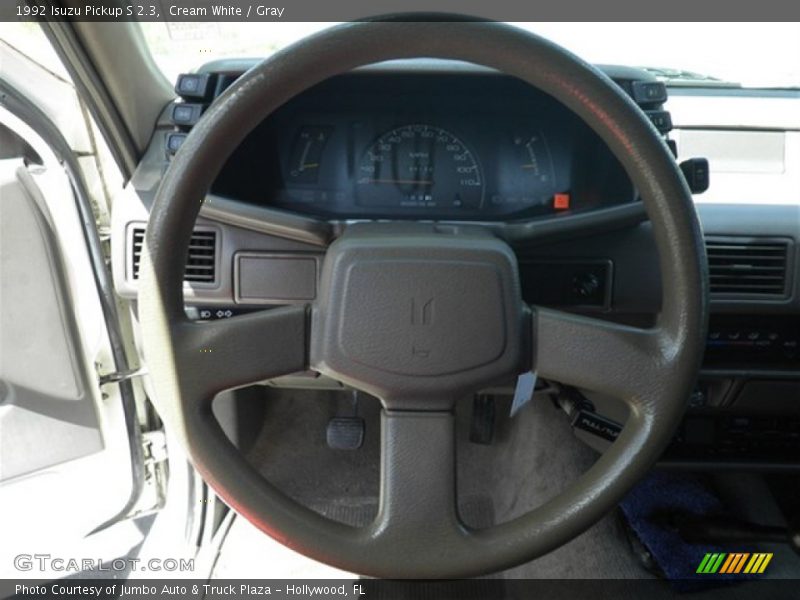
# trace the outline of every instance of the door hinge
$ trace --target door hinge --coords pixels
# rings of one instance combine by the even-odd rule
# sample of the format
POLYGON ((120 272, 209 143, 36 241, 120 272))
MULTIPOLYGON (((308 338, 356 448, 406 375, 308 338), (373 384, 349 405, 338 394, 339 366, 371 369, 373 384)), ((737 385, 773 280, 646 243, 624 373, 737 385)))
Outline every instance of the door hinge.
POLYGON ((118 383, 146 375, 148 372, 144 366, 139 368, 99 375, 98 380, 99 385, 101 386, 112 383, 118 383))
POLYGON ((163 430, 155 430, 142 433, 142 441, 145 474, 142 493, 137 503, 128 516, 130 517, 150 514, 163 508, 166 501, 166 493, 168 478, 167 460, 168 458, 166 437, 163 430))

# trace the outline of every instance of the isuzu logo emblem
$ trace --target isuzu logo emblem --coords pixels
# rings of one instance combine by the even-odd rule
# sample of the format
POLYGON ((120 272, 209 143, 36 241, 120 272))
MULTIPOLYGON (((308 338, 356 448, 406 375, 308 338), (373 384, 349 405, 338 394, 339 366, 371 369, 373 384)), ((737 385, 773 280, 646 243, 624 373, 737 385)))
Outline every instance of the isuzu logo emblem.
MULTIPOLYGON (((431 297, 426 299, 411 298, 411 315, 410 322, 413 327, 430 327, 433 322, 434 314, 435 298, 431 297)), ((413 356, 421 358, 428 358, 430 355, 430 351, 424 344, 420 345, 416 340, 412 344, 411 352, 413 356)))

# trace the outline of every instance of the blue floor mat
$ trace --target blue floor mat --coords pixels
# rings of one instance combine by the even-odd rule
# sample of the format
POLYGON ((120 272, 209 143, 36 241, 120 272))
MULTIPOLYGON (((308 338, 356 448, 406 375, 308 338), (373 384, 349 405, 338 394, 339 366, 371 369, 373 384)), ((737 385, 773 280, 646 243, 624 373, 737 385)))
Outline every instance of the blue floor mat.
POLYGON ((632 490, 621 503, 622 510, 630 526, 649 551, 665 576, 676 591, 693 591, 750 580, 753 576, 741 574, 698 574, 696 570, 707 553, 750 551, 746 548, 722 546, 710 544, 692 544, 683 540, 675 529, 669 525, 666 515, 680 513, 701 516, 725 516, 727 512, 719 499, 701 478, 683 474, 663 472, 654 472, 632 490))

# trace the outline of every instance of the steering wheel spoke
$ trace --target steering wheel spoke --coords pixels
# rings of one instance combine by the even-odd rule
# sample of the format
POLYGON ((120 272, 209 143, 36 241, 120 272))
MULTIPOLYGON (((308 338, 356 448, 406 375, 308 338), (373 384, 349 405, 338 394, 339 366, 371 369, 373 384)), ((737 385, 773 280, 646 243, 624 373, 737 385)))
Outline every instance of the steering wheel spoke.
POLYGON ((663 349, 664 334, 660 328, 644 329, 535 306, 533 311, 534 345, 534 368, 541 377, 608 395, 632 403, 646 398, 652 390, 653 382, 661 381, 670 362, 663 349))
POLYGON ((373 528, 373 536, 394 547, 441 548, 462 540, 468 535, 457 514, 456 477, 455 416, 450 412, 394 411, 389 410, 382 413, 381 478, 379 512, 373 528))
POLYGON ((307 366, 306 331, 306 306, 292 306, 261 311, 209 322, 184 322, 177 325, 173 331, 177 371, 183 385, 192 392, 185 396, 207 403, 219 392, 302 370, 307 366))

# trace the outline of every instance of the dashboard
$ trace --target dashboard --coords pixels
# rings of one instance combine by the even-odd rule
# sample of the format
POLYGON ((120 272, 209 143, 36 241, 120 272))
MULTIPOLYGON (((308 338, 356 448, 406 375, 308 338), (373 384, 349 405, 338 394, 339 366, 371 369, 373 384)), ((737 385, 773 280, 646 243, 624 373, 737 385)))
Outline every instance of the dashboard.
MULTIPOLYGON (((567 109, 515 79, 476 67, 426 61, 368 68, 336 77, 292 99, 251 133, 228 160, 203 202, 188 256, 184 290, 188 315, 205 321, 284 304, 314 302, 327 245, 349 227, 360 227, 363 221, 392 221, 367 226, 455 233, 477 227, 505 238, 517 256, 523 297, 527 302, 647 327, 660 309, 662 285, 652 230, 631 183, 604 143, 567 109)), ((683 426, 662 463, 720 468, 796 469, 800 459, 800 333, 797 316, 800 312, 800 123, 797 119, 800 93, 670 87, 668 100, 665 87, 642 70, 603 66, 604 71, 646 112, 680 161, 707 156, 711 174, 710 202, 697 202, 709 259, 711 315, 703 368, 683 426)), ((135 300, 146 221, 160 182, 180 144, 207 106, 256 61, 231 59, 210 63, 189 75, 196 90, 184 96, 166 107, 149 147, 112 216, 112 262, 117 294, 135 300)), ((274 385, 336 387, 337 383, 301 374, 274 385)), ((621 422, 625 417, 609 399, 590 397, 598 413, 621 422)), ((598 441, 587 434, 587 442, 601 449, 598 441)))
POLYGON ((397 76, 339 76, 298 96, 251 134, 232 156, 211 191, 249 203, 332 219, 407 219, 494 220, 523 219, 579 213, 606 206, 633 202, 636 197, 624 170, 602 142, 579 118, 549 97, 513 79, 475 75, 461 78, 414 74, 397 76))

